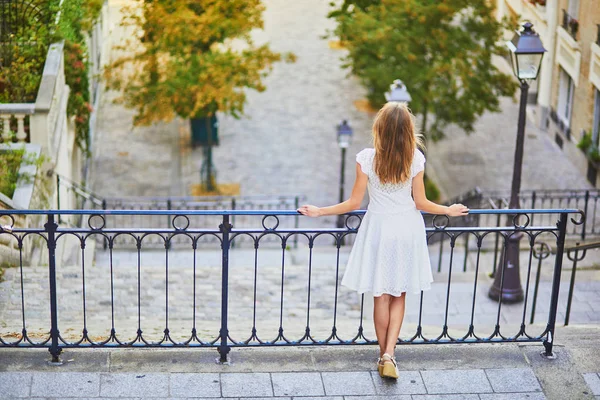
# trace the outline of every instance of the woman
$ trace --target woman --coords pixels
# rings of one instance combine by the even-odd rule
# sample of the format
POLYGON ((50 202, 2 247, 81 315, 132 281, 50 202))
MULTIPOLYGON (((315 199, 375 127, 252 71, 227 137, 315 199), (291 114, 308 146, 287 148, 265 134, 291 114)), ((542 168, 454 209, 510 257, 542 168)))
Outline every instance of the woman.
POLYGON ((405 103, 389 102, 379 111, 373 123, 374 148, 367 148, 357 154, 356 177, 351 197, 342 203, 322 208, 311 205, 303 205, 298 210, 301 214, 313 217, 342 214, 358 209, 368 186, 370 198, 368 209, 363 219, 348 261, 342 284, 362 294, 368 292, 374 295, 374 323, 380 350, 378 369, 380 376, 397 379, 398 373, 394 352, 404 317, 406 291, 418 292, 429 289, 433 280, 427 246, 424 222, 420 211, 451 216, 462 216, 468 213, 468 208, 461 204, 442 206, 428 200, 425 195, 424 176, 425 157, 417 147, 423 148, 422 135, 415 133, 414 118, 405 103))

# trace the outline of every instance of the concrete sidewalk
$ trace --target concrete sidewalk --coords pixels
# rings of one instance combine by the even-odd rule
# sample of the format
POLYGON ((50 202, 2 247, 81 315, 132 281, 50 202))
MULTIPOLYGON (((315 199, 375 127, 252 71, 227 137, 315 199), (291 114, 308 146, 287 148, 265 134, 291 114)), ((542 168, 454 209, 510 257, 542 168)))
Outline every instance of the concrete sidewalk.
POLYGON ((215 363, 216 351, 209 349, 177 349, 151 350, 135 349, 111 350, 93 349, 65 350, 62 356, 63 366, 48 366, 49 352, 39 349, 3 349, 0 353, 0 398, 5 399, 125 399, 167 398, 172 399, 207 398, 330 399, 374 400, 388 398, 399 400, 434 399, 512 400, 525 399, 600 399, 600 326, 582 327, 562 327, 557 329, 556 359, 548 360, 539 355, 543 348, 541 344, 438 345, 402 346, 397 351, 401 373, 398 382, 382 380, 374 370, 377 349, 373 346, 233 349, 230 355, 231 364, 223 365, 215 363))

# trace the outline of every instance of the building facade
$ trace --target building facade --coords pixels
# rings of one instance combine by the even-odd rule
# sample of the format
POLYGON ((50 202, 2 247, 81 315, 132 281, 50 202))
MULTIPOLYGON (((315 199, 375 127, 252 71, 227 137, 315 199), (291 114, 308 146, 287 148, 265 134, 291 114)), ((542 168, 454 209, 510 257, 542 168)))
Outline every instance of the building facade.
MULTIPOLYGON (((508 16, 514 17, 521 22, 530 21, 538 33, 547 51, 543 61, 539 78, 532 85, 532 96, 529 101, 536 104, 536 123, 555 141, 593 185, 600 186, 600 151, 598 150, 600 132, 600 5, 597 0, 498 0, 498 19, 508 16)), ((513 32, 507 32, 508 39, 513 32)))

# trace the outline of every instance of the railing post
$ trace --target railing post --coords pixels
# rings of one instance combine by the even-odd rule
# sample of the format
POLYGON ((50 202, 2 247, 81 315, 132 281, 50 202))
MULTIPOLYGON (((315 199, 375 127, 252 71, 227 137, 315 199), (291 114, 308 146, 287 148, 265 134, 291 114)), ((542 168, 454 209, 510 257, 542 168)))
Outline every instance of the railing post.
POLYGON ((229 215, 223 215, 223 221, 219 228, 222 234, 222 274, 221 305, 221 318, 220 339, 221 345, 217 348, 220 355, 219 363, 228 363, 227 356, 231 349, 228 343, 228 283, 229 261, 230 238, 230 234, 232 226, 229 222, 229 215))
POLYGON ((48 236, 47 241, 49 265, 49 275, 50 305, 51 327, 50 333, 51 337, 51 345, 48 351, 51 353, 52 357, 51 363, 60 365, 61 363, 59 356, 62 350, 59 346, 59 332, 58 327, 57 304, 56 266, 56 259, 55 255, 56 243, 56 239, 55 235, 58 225, 55 223, 53 214, 48 214, 48 221, 44 226, 48 236))
MULTIPOLYGON (((61 209, 60 202, 60 177, 58 173, 56 175, 56 184, 57 202, 57 209, 59 210, 61 209)), ((59 217, 59 222, 60 220, 60 215, 59 217)))
MULTIPOLYGON (((56 175, 56 194, 57 206, 57 210, 59 210, 61 209, 60 202, 60 177, 58 173, 56 175)), ((61 222, 61 218, 59 213, 58 217, 58 221, 59 223, 61 222)))
MULTIPOLYGON (((490 273, 490 277, 494 278, 495 276, 497 263, 498 263, 499 242, 500 234, 496 232, 495 237, 494 248, 494 252, 493 269, 491 275, 490 273)), ((501 218, 501 214, 498 214, 497 217, 496 223, 496 227, 500 227, 501 218)))
MULTIPOLYGON (((575 254, 574 256, 571 276, 568 295, 567 300, 567 305, 565 315, 565 320, 564 325, 567 326, 569 322, 573 293, 574 289, 575 279, 577 267, 579 251, 575 249, 575 254)), ((584 254, 582 260, 585 256, 586 249, 584 250, 584 254)), ((578 247, 580 243, 576 243, 576 247, 578 247)), ((567 252, 568 257, 570 252, 567 252)))
MULTIPOLYGON (((108 242, 106 238, 103 234, 104 239, 103 240, 103 248, 105 251, 108 247, 108 242)), ((102 210, 106 210, 107 208, 107 203, 106 199, 103 199, 102 202, 102 210)), ((105 220, 106 222, 106 218, 105 216, 105 220)))
MULTIPOLYGON (((231 200, 231 208, 232 210, 236 210, 237 203, 235 197, 232 197, 231 200)), ((236 217, 237 216, 233 215, 231 217, 231 224, 234 225, 235 225, 235 221, 236 217)), ((230 247, 230 248, 234 248, 235 247, 235 243, 232 243, 230 247)))
MULTIPOLYGON (((295 219, 294 224, 294 228, 297 229, 299 228, 299 215, 297 215, 293 218, 295 219)), ((299 207, 299 196, 296 195, 295 198, 295 208, 293 209, 297 210, 299 207)), ((294 248, 297 248, 298 244, 298 235, 294 235, 294 248)))
MULTIPOLYGON (((532 200, 531 209, 535 209, 535 205, 537 197, 535 189, 532 193, 532 200)), ((531 214, 530 223, 533 227, 535 214, 531 214)), ((542 200, 543 202, 543 199, 542 200)))
POLYGON ((585 240, 586 230, 586 224, 588 213, 588 209, 590 193, 587 189, 585 194, 584 211, 584 217, 582 227, 582 232, 581 236, 582 240, 585 240))
MULTIPOLYGON (((171 215, 167 215, 168 221, 167 228, 170 228, 172 225, 173 218, 171 215)), ((170 198, 168 198, 167 201, 167 210, 172 210, 172 203, 170 198)), ((168 242, 169 246, 170 248, 170 242, 168 242)))
POLYGON ((555 357, 552 351, 554 339, 554 335, 560 287, 560 283, 565 242, 568 213, 561 213, 557 226, 559 235, 557 241, 557 246, 552 286, 551 301, 549 312, 548 323, 546 330, 547 332, 547 336, 543 343, 545 348, 545 352, 541 354, 549 358, 555 358, 555 357))

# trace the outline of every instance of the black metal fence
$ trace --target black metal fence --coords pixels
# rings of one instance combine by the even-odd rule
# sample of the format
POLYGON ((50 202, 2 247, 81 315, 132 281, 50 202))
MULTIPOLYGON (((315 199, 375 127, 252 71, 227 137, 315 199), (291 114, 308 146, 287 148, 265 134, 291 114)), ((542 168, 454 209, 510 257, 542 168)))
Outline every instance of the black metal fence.
MULTIPOLYGON (((214 347, 224 362, 231 348, 250 346, 355 345, 376 343, 370 316, 370 297, 354 293, 339 285, 348 251, 341 244, 343 239, 356 234, 364 211, 346 215, 346 228, 309 229, 281 228, 280 221, 297 216, 295 211, 128 211, 124 210, 88 211, 13 211, 0 211, 0 240, 11 241, 20 261, 9 273, 13 291, 4 284, 0 289, 0 297, 3 301, 0 347, 47 347, 56 363, 63 348, 111 347, 214 347), (162 215, 165 226, 161 228, 119 228, 110 222, 116 215, 162 215), (26 242, 34 238, 41 242, 42 264, 37 266, 24 250, 26 242), (79 215, 85 217, 88 227, 78 228, 57 224, 59 216, 79 215), (212 229, 197 229, 190 222, 192 217, 217 217, 221 222, 212 229), (15 221, 26 221, 30 215, 45 217, 44 226, 20 227, 15 221), (253 217, 255 224, 250 228, 238 228, 231 223, 233 216, 253 217), (173 250, 169 243, 179 237, 187 239, 188 251, 173 250), (163 250, 144 246, 152 235, 163 240, 163 250), (97 236, 107 242, 107 250, 93 250, 97 236), (121 245, 125 236, 135 241, 136 250, 121 245), (254 245, 233 247, 244 236, 254 245), (289 245, 296 237, 300 246, 294 250, 289 245)), ((513 226, 450 227, 446 216, 434 218, 435 228, 427 228, 427 240, 436 235, 444 235, 449 246, 445 264, 430 291, 408 294, 404 329, 398 344, 525 342, 543 342, 547 356, 552 354, 565 239, 569 214, 579 213, 582 222, 583 213, 573 209, 549 210, 473 210, 472 215, 513 215, 513 226), (520 259, 524 284, 524 302, 518 305, 491 301, 481 284, 494 259, 484 246, 499 234, 505 252, 507 240, 515 234, 523 235, 520 259), (551 270, 545 271, 551 278, 543 325, 531 325, 527 320, 533 297, 531 290, 536 247, 554 248, 551 270), (456 244, 468 235, 476 246, 471 255, 473 266, 471 274, 456 274, 461 257, 455 252, 456 244), (553 215, 556 224, 532 226, 530 216, 553 215)))
MULTIPOLYGON (((272 196, 213 196, 191 197, 138 197, 106 198, 92 192, 83 186, 57 174, 57 187, 62 189, 57 191, 57 209, 136 210, 254 210, 295 209, 306 200, 305 196, 292 195, 272 196), (71 199, 68 201, 61 201, 61 194, 71 199)), ((531 209, 580 209, 586 214, 583 224, 570 226, 567 232, 567 238, 579 238, 584 239, 600 235, 600 189, 542 189, 538 190, 522 190, 519 194, 521 207, 531 209)), ((472 209, 507 209, 510 193, 505 191, 495 191, 483 190, 477 187, 447 201, 447 204, 461 203, 472 209)), ((502 226, 504 222, 499 214, 486 214, 484 215, 473 215, 458 222, 462 226, 502 226)), ((164 221, 155 216, 146 216, 146 218, 156 220, 155 224, 142 221, 140 216, 124 216, 122 221, 117 221, 120 227, 138 227, 142 223, 152 226, 161 227, 164 221)), ((553 215, 543 214, 530 214, 531 224, 553 224, 553 215)), ((238 226, 245 223, 240 217, 232 216, 232 222, 238 226)), ((433 227, 431 216, 424 216, 427 227, 433 227)), ((300 228, 299 219, 295 218, 293 227, 300 228)), ((211 220, 208 226, 214 226, 211 220)), ((450 221, 451 226, 457 221, 450 221)))
MULTIPOLYGON (((600 212, 599 208, 600 196, 600 189, 556 189, 552 190, 522 190, 519 194, 520 203, 521 207, 531 209, 556 209, 565 208, 582 210, 586 215, 582 224, 569 227, 566 237, 573 238, 580 238, 584 240, 588 237, 600 235, 600 212)), ((504 209, 508 207, 508 200, 509 194, 505 192, 489 191, 483 191, 478 208, 504 209)), ((480 216, 482 224, 500 226, 503 222, 498 215, 480 216)), ((547 224, 553 223, 552 216, 530 214, 531 223, 547 224)))
MULTIPOLYGON (((57 186, 57 209, 116 210, 178 210, 186 212, 196 210, 254 210, 297 209, 306 197, 297 195, 287 195, 213 196, 174 196, 138 197, 106 198, 92 192, 88 189, 79 184, 57 174, 56 178, 57 186)), ((142 227, 159 229, 165 226, 165 220, 170 227, 169 218, 161 215, 147 213, 113 214, 105 228, 112 226, 120 228, 137 228, 142 227)), ((208 228, 218 226, 219 222, 218 216, 187 214, 192 226, 203 228, 208 228)), ((238 227, 251 227, 252 220, 246 214, 231 215, 231 223, 238 227)), ((285 218, 284 223, 286 228, 299 228, 299 217, 298 213, 292 218, 285 218)), ((86 222, 81 220, 81 215, 70 215, 69 221, 77 227, 86 222)), ((147 247, 151 244, 160 246, 164 244, 159 237, 149 237, 146 243, 147 247)), ((178 246, 183 238, 177 237, 170 241, 171 246, 178 246)), ((130 245, 135 246, 135 240, 127 238, 130 245)), ((104 242, 104 248, 108 243, 104 242)))

